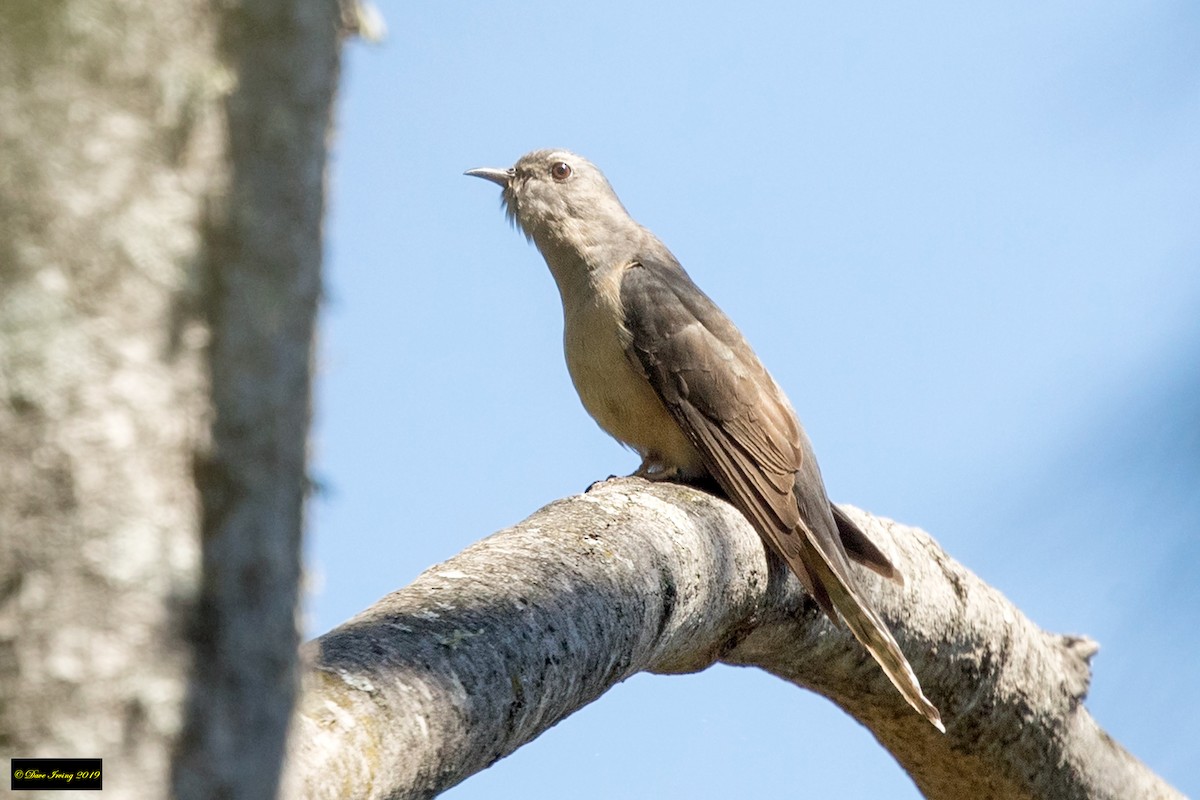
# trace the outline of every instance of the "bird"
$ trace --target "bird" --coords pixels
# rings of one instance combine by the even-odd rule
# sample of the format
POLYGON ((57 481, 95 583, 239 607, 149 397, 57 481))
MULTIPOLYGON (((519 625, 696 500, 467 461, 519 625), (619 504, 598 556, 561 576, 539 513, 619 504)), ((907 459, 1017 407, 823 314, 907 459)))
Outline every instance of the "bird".
POLYGON ((567 149, 539 149, 520 157, 512 168, 476 168, 464 173, 500 185, 506 217, 539 249, 559 289, 564 315, 564 351, 569 374, 585 409, 604 431, 640 455, 642 462, 633 474, 647 479, 715 483, 795 576, 835 625, 840 619, 877 662, 906 701, 940 731, 945 732, 937 707, 923 694, 918 678, 881 617, 860 590, 850 565, 851 560, 902 584, 902 575, 883 553, 828 497, 812 447, 789 401, 737 327, 693 281, 665 244, 630 216, 599 167, 567 149))

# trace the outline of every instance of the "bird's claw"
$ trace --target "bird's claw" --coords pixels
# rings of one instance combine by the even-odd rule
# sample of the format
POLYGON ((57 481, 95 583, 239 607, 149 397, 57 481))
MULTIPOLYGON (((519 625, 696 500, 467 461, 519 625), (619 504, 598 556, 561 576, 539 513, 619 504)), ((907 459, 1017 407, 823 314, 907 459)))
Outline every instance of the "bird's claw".
POLYGON ((612 480, 616 479, 621 476, 610 474, 607 478, 595 481, 590 484, 585 488, 584 493, 588 493, 599 486, 612 480))

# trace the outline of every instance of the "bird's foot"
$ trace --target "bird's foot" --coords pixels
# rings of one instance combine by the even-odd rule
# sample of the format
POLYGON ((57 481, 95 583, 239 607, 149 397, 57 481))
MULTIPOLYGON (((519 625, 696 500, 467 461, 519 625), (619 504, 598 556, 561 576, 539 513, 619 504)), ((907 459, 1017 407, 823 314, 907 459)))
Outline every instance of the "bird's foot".
POLYGON ((595 481, 587 486, 583 493, 589 493, 594 489, 609 481, 616 479, 621 476, 610 474, 607 478, 595 481))
POLYGON ((651 482, 674 481, 678 481, 681 476, 680 470, 676 468, 667 467, 656 461, 644 460, 637 470, 631 473, 629 477, 639 477, 651 482))

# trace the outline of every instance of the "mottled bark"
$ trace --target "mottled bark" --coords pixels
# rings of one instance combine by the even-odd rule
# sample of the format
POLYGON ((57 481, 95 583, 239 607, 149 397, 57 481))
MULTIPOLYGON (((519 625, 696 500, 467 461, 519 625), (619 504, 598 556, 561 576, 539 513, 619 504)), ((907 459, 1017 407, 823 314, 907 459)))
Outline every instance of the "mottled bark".
POLYGON ((190 463, 209 411, 203 353, 208 331, 188 314, 202 239, 197 222, 220 158, 220 136, 215 103, 222 81, 213 56, 211 13, 196 2, 17 2, 0 3, 0 752, 7 756, 103 757, 106 797, 166 796, 171 745, 179 729, 189 655, 181 633, 199 580, 199 510, 190 463))
POLYGON ((0 4, 0 751, 7 755, 103 757, 105 797, 162 797, 170 793, 172 749, 181 753, 180 794, 263 798, 277 780, 280 743, 290 701, 312 317, 317 295, 324 139, 334 78, 337 9, 326 2, 153 0, 7 0, 0 4))
POLYGON ((948 726, 944 736, 908 707, 852 636, 828 622, 783 566, 768 559, 757 535, 730 506, 692 489, 625 479, 604 483, 585 495, 553 503, 519 525, 483 540, 307 646, 311 665, 293 732, 287 774, 289 796, 311 798, 421 798, 433 796, 505 756, 638 671, 687 673, 720 662, 757 666, 830 698, 871 730, 930 798, 1122 798, 1180 797, 1098 728, 1084 707, 1093 643, 1042 632, 998 593, 949 557, 925 533, 851 510, 869 536, 891 556, 908 579, 902 588, 859 569, 864 588, 893 630, 948 726))
POLYGON ((336 79, 341 7, 328 0, 239 0, 222 13, 219 45, 225 66, 238 79, 226 102, 229 177, 224 191, 209 205, 200 310, 212 333, 208 353, 213 407, 210 446, 197 454, 195 475, 202 499, 203 580, 192 638, 195 654, 185 728, 175 764, 175 790, 178 797, 266 798, 274 795, 295 688, 298 635, 295 617, 300 570, 314 322, 320 287, 326 138, 336 79))

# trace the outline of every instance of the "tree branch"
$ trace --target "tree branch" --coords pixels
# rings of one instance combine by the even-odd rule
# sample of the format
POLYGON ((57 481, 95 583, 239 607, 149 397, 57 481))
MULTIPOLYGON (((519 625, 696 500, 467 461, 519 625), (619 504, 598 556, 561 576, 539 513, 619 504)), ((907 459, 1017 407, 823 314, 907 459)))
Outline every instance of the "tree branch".
POLYGON ((337 73, 340 9, 326 0, 5 0, 0 9, 0 749, 9 756, 104 757, 106 797, 261 798, 275 796, 295 689, 298 637, 295 621, 306 477, 311 351, 320 277, 326 139, 337 73))
POLYGON ((202 579, 189 633, 195 651, 181 739, 174 761, 173 790, 175 798, 259 798, 275 796, 290 712, 295 699, 298 635, 294 618, 299 589, 304 500, 308 487, 307 456, 314 326, 320 292, 327 136, 338 74, 340 7, 320 0, 234 0, 220 4, 219 46, 230 81, 224 104, 228 152, 226 181, 208 196, 197 310, 211 334, 205 357, 213 401, 208 440, 194 454, 194 477, 199 490, 202 579))
POLYGON ((903 588, 859 570, 862 586, 890 625, 948 726, 944 737, 911 711, 848 632, 829 623, 782 565, 769 558, 752 528, 728 504, 690 488, 626 479, 605 482, 583 495, 552 503, 520 524, 476 544, 307 646, 311 666, 292 731, 285 796, 316 798, 430 797, 483 769, 637 672, 677 673, 701 670, 718 661, 758 667, 827 696, 873 731, 929 798, 1080 798, 1181 797, 1100 730, 1084 707, 1093 642, 1043 633, 998 593, 950 558, 925 533, 855 511, 850 512, 907 577, 903 588))

